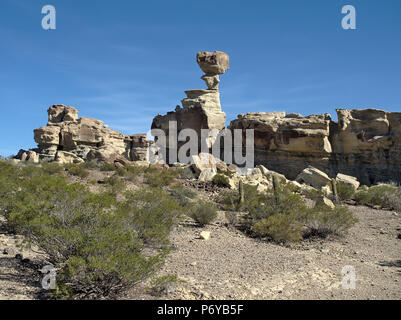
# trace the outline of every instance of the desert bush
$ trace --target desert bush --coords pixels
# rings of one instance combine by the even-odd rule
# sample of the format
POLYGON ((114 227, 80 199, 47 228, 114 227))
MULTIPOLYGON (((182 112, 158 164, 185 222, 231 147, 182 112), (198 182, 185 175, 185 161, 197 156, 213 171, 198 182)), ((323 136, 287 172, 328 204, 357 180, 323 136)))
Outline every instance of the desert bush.
POLYGON ((352 213, 345 208, 340 207, 332 209, 325 206, 312 208, 308 207, 300 194, 293 193, 291 189, 285 186, 281 186, 275 190, 270 190, 258 197, 255 197, 248 205, 248 211, 245 224, 246 229, 253 235, 260 237, 265 237, 277 242, 298 241, 306 237, 315 236, 324 238, 331 234, 339 235, 345 233, 356 221, 352 213))
POLYGON ((116 168, 113 163, 103 162, 100 166, 100 171, 115 171, 116 169, 116 168))
POLYGON ((171 197, 177 201, 180 205, 180 206, 185 207, 189 205, 189 199, 192 199, 196 197, 196 193, 188 188, 185 187, 181 185, 177 185, 172 188, 171 187, 170 193, 171 197))
POLYGON ((302 226, 301 222, 297 218, 296 214, 279 213, 257 221, 255 223, 252 227, 252 232, 256 235, 262 237, 268 237, 273 240, 277 242, 298 241, 302 240, 302 226))
POLYGON ((188 215, 200 226, 204 226, 208 224, 211 224, 217 217, 217 210, 215 206, 210 202, 209 202, 201 200, 195 204, 190 207, 188 215))
POLYGON ((359 203, 364 205, 379 206, 385 208, 397 210, 401 210, 401 188, 391 184, 381 184, 379 185, 373 186, 366 190, 360 190, 356 192, 355 196, 355 200, 359 203))
POLYGON ((329 207, 325 206, 318 206, 310 210, 305 217, 305 224, 307 228, 304 234, 304 238, 314 237, 325 238, 330 235, 342 235, 351 227, 358 221, 351 212, 345 207, 337 207, 333 209, 329 207))
POLYGON ((42 169, 45 173, 50 174, 57 174, 62 172, 63 170, 64 172, 64 167, 57 163, 51 162, 47 162, 42 164, 42 169))
POLYGON ((323 192, 320 190, 313 188, 306 188, 301 190, 301 194, 307 198, 312 200, 315 201, 323 196, 324 196, 323 192))
POLYGON ((196 175, 194 171, 191 167, 184 167, 186 168, 181 168, 177 170, 178 172, 178 176, 180 179, 191 180, 196 179, 196 175))
POLYGON ((336 182, 337 192, 339 199, 343 201, 352 199, 354 197, 355 191, 354 187, 352 185, 346 184, 342 182, 336 182))
POLYGON ((145 170, 145 182, 151 186, 152 187, 160 187, 167 186, 174 182, 176 177, 178 176, 178 171, 176 170, 157 170, 159 169, 152 167, 150 167, 145 170))
POLYGON ((233 226, 234 228, 239 222, 239 216, 237 212, 227 211, 225 213, 225 217, 227 221, 229 226, 233 226))
POLYGON ((239 201, 239 195, 238 191, 230 190, 222 190, 218 195, 216 199, 216 201, 220 208, 225 211, 235 211, 238 209, 239 201))
POLYGON ((90 169, 95 170, 100 168, 100 163, 96 160, 92 160, 88 161, 85 161, 82 165, 82 167, 86 169, 90 169))
POLYGON ((224 187, 228 188, 230 187, 229 180, 228 176, 223 174, 217 174, 213 177, 212 182, 212 183, 220 187, 224 187))
POLYGON ((125 166, 127 167, 122 167, 117 169, 116 172, 120 177, 123 177, 129 181, 136 183, 138 183, 142 177, 146 170, 146 167, 136 166, 125 166))
POLYGON ((80 177, 80 178, 84 178, 88 177, 89 173, 88 172, 82 165, 78 164, 66 164, 65 167, 69 174, 80 177))
POLYGON ((170 291, 174 289, 179 282, 183 282, 176 276, 178 275, 168 275, 160 277, 159 277, 152 280, 151 283, 150 290, 150 294, 157 297, 160 297, 164 295, 168 295, 170 291))
POLYGON ((260 195, 257 190, 256 186, 249 185, 247 184, 243 184, 244 194, 244 202, 240 204, 240 196, 239 191, 231 190, 224 190, 217 195, 216 201, 221 209, 227 211, 247 211, 251 203, 258 203, 259 201, 260 195))
POLYGON ((111 195, 115 196, 120 193, 125 189, 125 184, 118 175, 113 175, 104 179, 104 183, 109 186, 109 190, 108 191, 111 195))
POLYGON ((114 197, 107 194, 93 194, 84 186, 77 183, 70 185, 62 175, 50 175, 37 168, 17 168, 0 163, 0 212, 7 218, 7 228, 25 236, 27 244, 37 244, 47 256, 47 260, 57 268, 57 289, 50 294, 57 298, 90 298, 111 297, 133 286, 150 275, 161 266, 168 251, 168 236, 181 209, 177 203, 160 190, 148 189, 127 193, 125 202, 117 203, 114 197))
POLYGON ((134 192, 126 192, 125 195, 126 200, 120 205, 119 210, 123 215, 130 227, 138 233, 139 237, 148 244, 157 245, 168 245, 168 236, 174 225, 183 215, 183 208, 164 191, 156 188, 144 188, 134 192))

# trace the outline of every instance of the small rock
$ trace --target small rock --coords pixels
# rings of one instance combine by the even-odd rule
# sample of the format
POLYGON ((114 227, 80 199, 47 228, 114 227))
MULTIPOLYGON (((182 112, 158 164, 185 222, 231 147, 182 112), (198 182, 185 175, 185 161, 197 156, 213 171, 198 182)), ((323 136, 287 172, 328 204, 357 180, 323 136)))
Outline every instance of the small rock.
POLYGON ((12 255, 14 254, 14 250, 10 248, 6 248, 3 250, 3 254, 8 255, 12 255))
POLYGON ((401 239, 401 233, 397 235, 399 236, 396 238, 401 239))
POLYGON ((209 240, 210 236, 211 233, 208 231, 204 231, 200 233, 200 238, 204 240, 209 240))
POLYGON ((23 255, 21 254, 16 254, 15 257, 17 260, 22 260, 23 259, 23 255))

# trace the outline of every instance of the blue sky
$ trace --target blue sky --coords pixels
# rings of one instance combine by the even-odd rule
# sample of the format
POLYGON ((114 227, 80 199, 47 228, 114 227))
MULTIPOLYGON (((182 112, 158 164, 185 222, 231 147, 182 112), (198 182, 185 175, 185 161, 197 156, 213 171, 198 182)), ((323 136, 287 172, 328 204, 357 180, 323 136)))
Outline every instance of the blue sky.
POLYGON ((334 116, 336 108, 357 108, 374 107, 392 111, 401 111, 401 0, 317 0, 209 1, 177 0, 115 1, 93 0, 78 1, 54 0, 0 0, 0 154, 6 156, 36 146, 33 137, 33 129, 47 124, 47 107, 54 104, 64 104, 78 107, 80 115, 104 120, 112 128, 127 134, 147 132, 155 115, 171 111, 185 97, 184 90, 204 88, 205 84, 200 78, 202 73, 195 61, 196 52, 220 50, 229 53, 231 69, 221 76, 220 84, 222 108, 227 114, 227 124, 240 113, 263 111, 285 111, 305 114, 330 113, 334 116), (44 31, 41 26, 42 7, 48 4, 54 5, 57 11, 57 30, 44 31), (357 14, 357 30, 343 30, 341 8, 348 4, 355 6, 357 14))

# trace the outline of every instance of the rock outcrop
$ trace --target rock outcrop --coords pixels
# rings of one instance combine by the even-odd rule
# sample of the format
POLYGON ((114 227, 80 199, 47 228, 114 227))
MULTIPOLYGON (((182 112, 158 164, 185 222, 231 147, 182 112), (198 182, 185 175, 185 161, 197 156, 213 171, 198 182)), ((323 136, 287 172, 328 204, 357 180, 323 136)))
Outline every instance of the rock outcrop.
POLYGON ((254 129, 255 165, 262 164, 268 168, 283 174, 290 179, 295 179, 305 168, 312 166, 326 173, 331 177, 335 177, 340 172, 357 178, 362 184, 371 185, 379 182, 392 181, 401 182, 401 112, 390 112, 374 109, 357 109, 351 110, 337 109, 338 122, 332 121, 329 114, 315 115, 304 117, 299 114, 285 114, 284 112, 254 113, 240 114, 237 119, 231 121, 229 129, 254 129))
POLYGON ((268 168, 283 174, 290 179, 295 179, 298 174, 305 168, 311 165, 322 170, 328 167, 329 157, 332 151, 329 138, 331 118, 329 114, 315 115, 304 117, 298 114, 287 114, 284 112, 260 112, 256 113, 239 114, 238 119, 232 120, 229 127, 232 131, 236 129, 240 129, 244 131, 250 129, 254 129, 254 153, 255 165, 262 164, 268 168))
MULTIPOLYGON (((201 139, 201 130, 206 129, 219 131, 225 128, 226 114, 221 110, 220 97, 218 86, 220 81, 219 74, 223 74, 229 67, 229 58, 227 54, 219 51, 212 52, 199 52, 197 55, 197 61, 200 67, 205 73, 201 78, 206 84, 209 89, 197 89, 185 91, 187 97, 182 100, 182 107, 177 106, 174 112, 168 112, 165 116, 159 115, 153 118, 152 129, 160 129, 165 132, 167 139, 167 150, 174 147, 169 145, 170 128, 169 126, 170 122, 176 122, 177 125, 176 130, 179 132, 184 129, 192 129, 197 133, 199 152, 203 143, 210 147, 213 143, 216 135, 209 135, 203 142, 201 139)), ((177 141, 178 148, 185 143, 177 141)))
POLYGON ((48 110, 48 122, 46 127, 38 128, 34 130, 34 138, 38 145, 36 151, 40 160, 47 161, 56 161, 62 163, 79 163, 88 160, 96 159, 106 161, 111 158, 122 157, 132 161, 142 161, 147 159, 147 149, 151 145, 151 141, 146 140, 146 134, 141 134, 126 136, 119 132, 109 129, 102 121, 84 117, 78 118, 78 109, 62 105, 53 105, 48 110))

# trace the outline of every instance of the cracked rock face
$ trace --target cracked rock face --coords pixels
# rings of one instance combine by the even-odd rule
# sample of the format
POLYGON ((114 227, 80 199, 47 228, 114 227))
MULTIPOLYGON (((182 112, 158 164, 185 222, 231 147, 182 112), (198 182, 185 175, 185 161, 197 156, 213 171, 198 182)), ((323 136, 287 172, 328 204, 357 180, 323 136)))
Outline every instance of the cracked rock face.
MULTIPOLYGON (((165 115, 158 115, 153 120, 152 129, 160 129, 165 132, 167 139, 167 147, 169 148, 168 141, 169 143, 169 123, 174 120, 177 124, 177 133, 184 129, 193 129, 197 133, 199 149, 204 142, 201 141, 201 129, 217 130, 217 132, 225 128, 226 114, 221 110, 220 95, 218 90, 218 86, 220 82, 219 75, 224 73, 229 67, 229 56, 223 52, 217 51, 214 52, 198 52, 197 57, 197 61, 200 67, 206 74, 201 77, 207 85, 208 89, 197 89, 184 91, 187 97, 182 100, 182 107, 177 106, 174 112, 169 112, 165 115)), ((211 147, 216 136, 212 134, 206 140, 206 144, 211 147)), ((184 143, 177 141, 178 148, 184 143)))
POLYGON ((48 110, 48 123, 46 127, 38 128, 34 130, 34 138, 38 145, 37 151, 41 160, 50 161, 56 161, 62 163, 79 163, 87 159, 89 153, 98 155, 98 160, 106 160, 111 157, 122 156, 132 161, 141 160, 146 160, 147 154, 147 149, 151 142, 146 140, 146 134, 126 136, 119 132, 110 129, 99 120, 84 117, 78 118, 78 109, 61 105, 53 105, 48 110))
POLYGON ((308 166, 312 166, 334 177, 340 172, 357 178, 363 184, 369 185, 386 181, 394 181, 401 182, 401 112, 388 112, 376 109, 357 109, 351 110, 337 109, 338 123, 330 120, 330 114, 314 115, 304 117, 298 114, 287 114, 283 112, 255 113, 248 113, 244 115, 239 115, 238 119, 231 121, 229 129, 254 129, 255 163, 264 165, 268 168, 283 174, 288 178, 293 179, 308 166))

